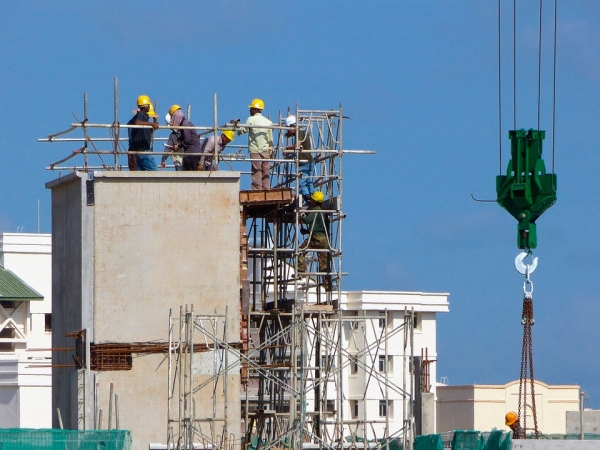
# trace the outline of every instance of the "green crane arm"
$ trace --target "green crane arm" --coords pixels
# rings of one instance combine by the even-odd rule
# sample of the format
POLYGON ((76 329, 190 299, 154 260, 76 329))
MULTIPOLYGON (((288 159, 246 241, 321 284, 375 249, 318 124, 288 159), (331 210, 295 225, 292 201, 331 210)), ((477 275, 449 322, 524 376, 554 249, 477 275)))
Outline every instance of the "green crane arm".
POLYGON ((527 130, 509 130, 509 137, 511 141, 511 159, 508 164, 506 176, 501 175, 496 177, 497 203, 509 212, 518 222, 517 245, 519 249, 533 249, 537 247, 536 221, 542 214, 556 202, 556 196, 557 178, 555 174, 547 174, 542 156, 542 142, 545 137, 545 131, 531 129, 527 130))

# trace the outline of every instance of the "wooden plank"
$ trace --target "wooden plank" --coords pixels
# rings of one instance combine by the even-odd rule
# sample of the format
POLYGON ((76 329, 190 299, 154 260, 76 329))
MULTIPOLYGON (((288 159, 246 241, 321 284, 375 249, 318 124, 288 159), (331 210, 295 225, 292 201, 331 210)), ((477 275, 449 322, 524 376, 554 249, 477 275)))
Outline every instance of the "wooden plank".
POLYGON ((290 203, 293 199, 292 189, 284 189, 260 190, 252 190, 240 191, 240 203, 243 205, 250 205, 276 203, 290 203))
POLYGON ((301 304, 299 308, 303 311, 333 311, 333 306, 331 305, 306 304, 305 304, 301 304))

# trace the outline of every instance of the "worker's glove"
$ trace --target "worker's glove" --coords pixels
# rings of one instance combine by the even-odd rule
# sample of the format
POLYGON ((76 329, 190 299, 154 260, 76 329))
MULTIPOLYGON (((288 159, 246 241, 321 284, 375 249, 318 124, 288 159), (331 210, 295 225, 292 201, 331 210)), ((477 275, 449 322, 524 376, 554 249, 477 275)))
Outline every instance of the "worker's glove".
POLYGON ((305 228, 300 228, 300 232, 302 235, 306 235, 309 234, 309 230, 305 228))

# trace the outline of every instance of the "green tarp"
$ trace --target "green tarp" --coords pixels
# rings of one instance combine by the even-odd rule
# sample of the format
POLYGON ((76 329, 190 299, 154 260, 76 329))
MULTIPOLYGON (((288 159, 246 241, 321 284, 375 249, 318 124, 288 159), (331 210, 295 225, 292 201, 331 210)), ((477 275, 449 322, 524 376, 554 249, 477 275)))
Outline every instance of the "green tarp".
POLYGON ((53 429, 14 429, 0 429, 0 450, 95 450, 130 450, 132 441, 129 430, 102 430, 84 431, 53 429))

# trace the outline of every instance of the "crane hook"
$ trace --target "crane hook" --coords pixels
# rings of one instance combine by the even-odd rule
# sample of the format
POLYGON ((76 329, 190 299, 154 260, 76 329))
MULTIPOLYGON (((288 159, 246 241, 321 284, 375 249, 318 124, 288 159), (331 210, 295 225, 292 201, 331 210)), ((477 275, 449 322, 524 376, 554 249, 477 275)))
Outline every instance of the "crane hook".
POLYGON ((532 264, 525 264, 524 260, 527 256, 531 254, 530 252, 520 252, 515 259, 515 267, 518 272, 524 275, 528 278, 528 275, 534 272, 537 266, 538 261, 538 257, 532 257, 532 264))

